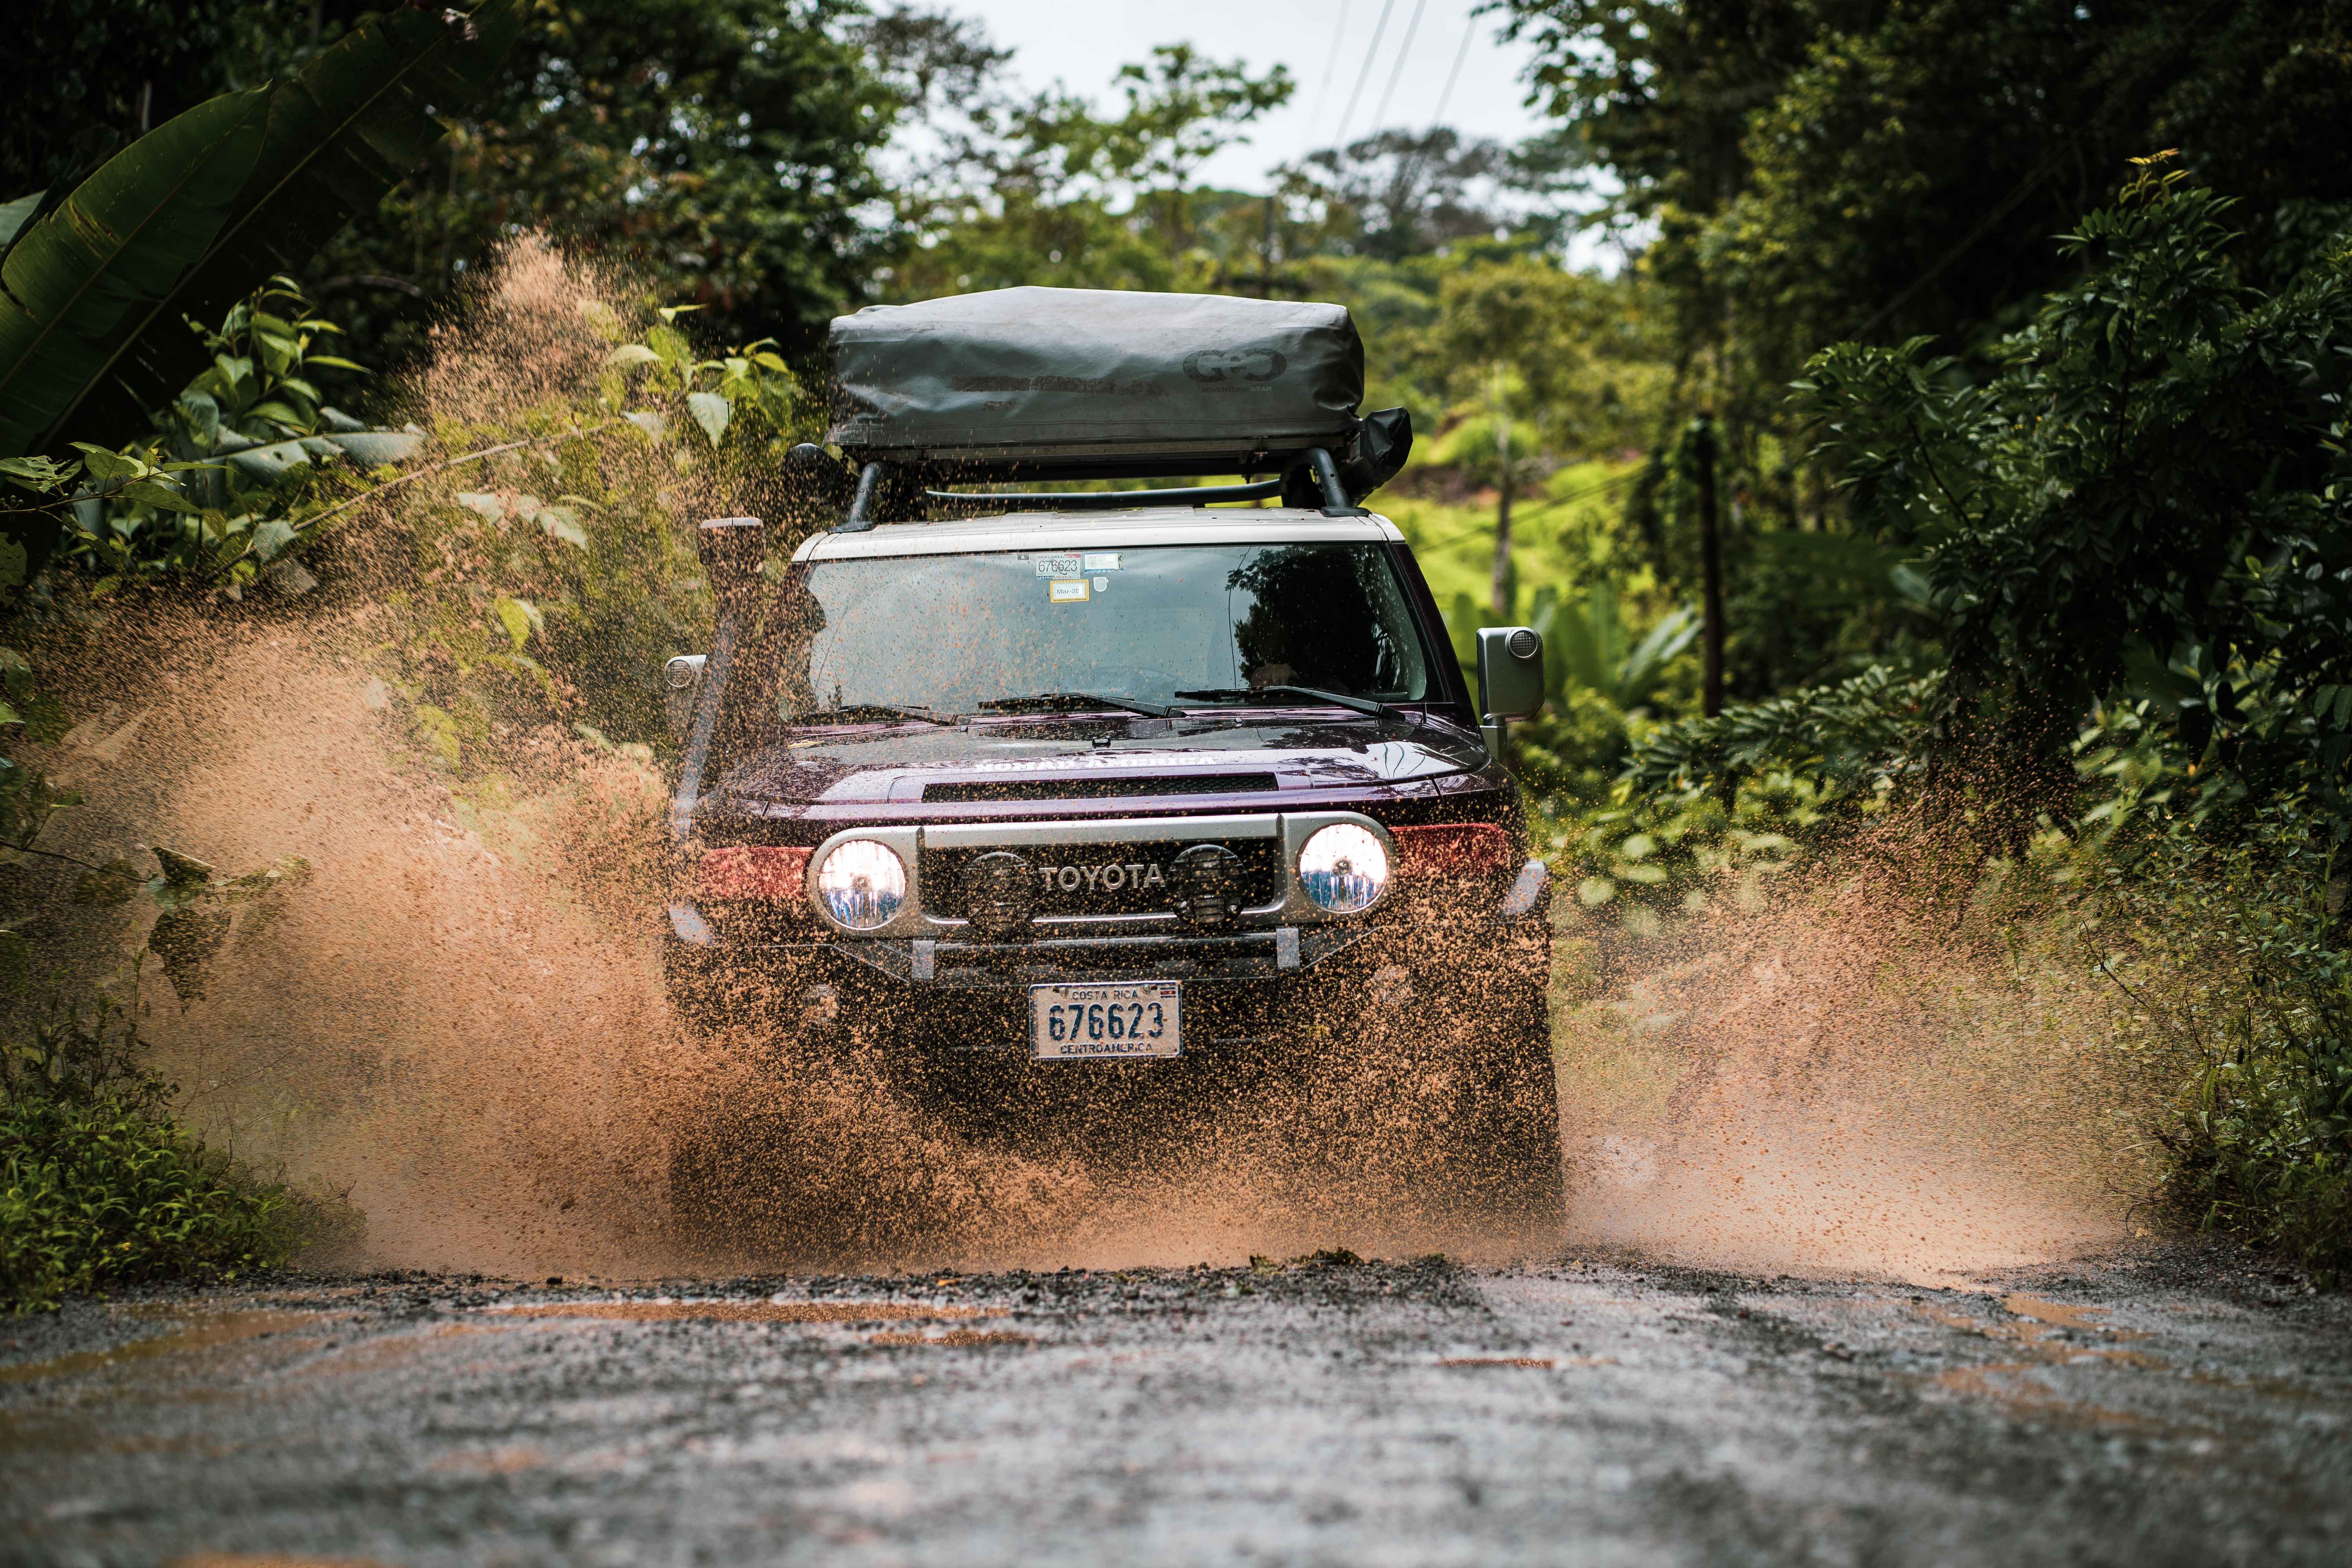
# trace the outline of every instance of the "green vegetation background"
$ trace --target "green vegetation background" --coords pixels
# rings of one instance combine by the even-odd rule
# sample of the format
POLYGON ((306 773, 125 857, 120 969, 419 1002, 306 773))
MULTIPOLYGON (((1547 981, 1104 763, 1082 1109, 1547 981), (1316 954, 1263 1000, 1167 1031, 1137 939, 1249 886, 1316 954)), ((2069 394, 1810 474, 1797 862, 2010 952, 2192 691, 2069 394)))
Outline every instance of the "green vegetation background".
MULTIPOLYGON (((1064 88, 1020 89, 980 23, 936 11, 813 0, 527 0, 520 40, 479 101, 440 108, 433 153, 265 296, 204 332, 219 368, 158 417, 19 473, 12 506, 72 510, 64 554, 19 607, 56 647, 141 607, 289 589, 372 487, 416 482, 415 551, 466 553, 503 586, 480 599, 417 589, 384 670, 429 751, 458 777, 496 773, 499 719, 524 711, 619 746, 665 745, 658 712, 621 668, 685 646, 706 611, 654 475, 756 489, 783 444, 817 429, 824 321, 861 303, 1028 283, 1327 297, 1355 311, 1370 353, 1371 402, 1413 411, 1416 460, 1380 503, 1413 539, 1459 643, 1482 621, 1539 624, 1555 658, 1548 713, 1519 731, 1513 761, 1539 803, 1539 834, 1617 979, 1732 891, 1832 862, 1897 824, 1948 847, 1964 878, 2033 881, 2032 919, 2099 935, 2098 964, 2135 977, 2147 1026, 2182 1046, 2164 1197, 2182 1219, 2249 1231, 2330 1271, 2352 1248, 2352 1044, 2341 854, 2352 709, 2344 410, 2352 33, 2329 0, 2171 0, 2118 8, 1964 0, 1935 6, 1505 0, 1495 20, 1533 43, 1550 132, 1507 148, 1433 127, 1384 127, 1228 191, 1197 172, 1296 88, 1286 72, 1174 44, 1118 71, 1108 113, 1064 88), (636 304, 594 330, 610 361, 593 397, 415 428, 407 473, 363 444, 408 418, 369 393, 424 362, 507 247, 543 231, 636 304), (1705 535, 1721 542, 1723 711, 1701 712, 1705 535), (528 485, 465 489, 452 466, 509 445, 546 454, 554 471, 528 485), (1570 268, 1577 236, 1615 246, 1614 271, 1570 268), (267 459, 287 441, 341 441, 341 455, 267 459), (517 521, 537 541, 528 563, 498 553, 517 521)), ((66 190, 173 114, 299 69, 362 26, 362 8, 320 0, 32 0, 31 32, 55 63, 0 104, 0 197, 66 190)), ((62 800, 17 766, 0 774, 9 842, 27 849, 62 800)), ((8 711, 26 735, 58 727, 37 668, 11 658, 8 711)), ((164 913, 237 894, 235 879, 169 874, 147 892, 164 913)))

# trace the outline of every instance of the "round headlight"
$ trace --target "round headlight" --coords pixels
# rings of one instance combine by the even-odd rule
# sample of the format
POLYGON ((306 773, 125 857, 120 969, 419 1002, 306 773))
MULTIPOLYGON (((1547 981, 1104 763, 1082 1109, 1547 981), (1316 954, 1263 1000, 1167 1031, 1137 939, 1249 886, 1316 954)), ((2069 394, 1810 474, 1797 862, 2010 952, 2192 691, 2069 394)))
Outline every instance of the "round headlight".
POLYGON ((869 840, 850 840, 832 849, 819 867, 815 879, 818 897, 826 911, 841 924, 854 930, 873 930, 885 925, 897 916, 906 899, 907 880, 904 864, 887 846, 869 840))
POLYGON ((1309 898, 1319 907, 1334 913, 1354 913, 1368 908, 1380 897, 1389 879, 1388 858, 1379 838, 1361 826, 1341 823, 1324 827, 1309 837, 1300 852, 1297 864, 1301 883, 1309 898))

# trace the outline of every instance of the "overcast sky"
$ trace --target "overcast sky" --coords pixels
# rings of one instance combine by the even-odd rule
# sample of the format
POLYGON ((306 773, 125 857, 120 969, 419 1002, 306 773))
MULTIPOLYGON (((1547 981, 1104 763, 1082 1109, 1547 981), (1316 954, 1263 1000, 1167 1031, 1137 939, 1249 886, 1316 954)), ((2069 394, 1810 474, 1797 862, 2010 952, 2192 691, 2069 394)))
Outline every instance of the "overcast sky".
POLYGON ((1471 18, 1475 0, 950 0, 950 9, 982 18, 994 42, 1015 51, 1011 68, 1027 86, 1043 87, 1055 80, 1115 108, 1109 81, 1120 64, 1144 60, 1154 45, 1188 41, 1213 59, 1243 59, 1255 70, 1283 63, 1299 85, 1289 105, 1259 122, 1250 142, 1227 149, 1202 171, 1205 183, 1245 188, 1260 184, 1266 169, 1340 140, 1388 127, 1425 128, 1438 115, 1466 134, 1515 142, 1541 127, 1535 114, 1524 107, 1526 47, 1497 41, 1496 17, 1471 18), (1449 96, 1444 88, 1458 58, 1461 68, 1449 96))

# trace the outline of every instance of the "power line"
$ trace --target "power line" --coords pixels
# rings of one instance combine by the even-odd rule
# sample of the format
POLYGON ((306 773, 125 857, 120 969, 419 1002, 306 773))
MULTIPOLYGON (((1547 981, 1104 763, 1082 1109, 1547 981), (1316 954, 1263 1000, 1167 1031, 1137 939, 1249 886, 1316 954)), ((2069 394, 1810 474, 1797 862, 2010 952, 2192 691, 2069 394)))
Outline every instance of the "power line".
POLYGON ((1345 146, 1347 129, 1351 122, 1362 90, 1368 79, 1386 23, 1392 10, 1394 0, 1383 0, 1382 9, 1369 47, 1334 142, 1335 146, 1345 146))
MULTIPOLYGON (((1514 510, 1513 525, 1555 508, 1597 496, 1642 478, 1654 466, 1650 460, 1645 460, 1627 472, 1562 496, 1550 498, 1535 505, 1514 510)), ((1434 542, 1415 544, 1417 550, 1433 552, 1475 538, 1492 535, 1495 524, 1483 522, 1470 529, 1434 542)))
POLYGON ((1466 58, 1467 52, 1475 35, 1477 16, 1475 13, 1465 25, 1465 33, 1431 121, 1431 126, 1433 130, 1443 123, 1444 113, 1466 58))
POLYGON ((1375 133, 1387 124, 1388 109, 1404 68, 1408 61, 1412 42, 1426 5, 1426 0, 1417 0, 1400 48, 1400 52, 1374 116, 1373 127, 1375 133))
POLYGON ((1338 22, 1327 58, 1326 67, 1321 79, 1314 109, 1308 123, 1310 140, 1313 129, 1321 122, 1321 116, 1328 102, 1329 85, 1346 31, 1349 0, 1341 0, 1338 16, 1338 22))

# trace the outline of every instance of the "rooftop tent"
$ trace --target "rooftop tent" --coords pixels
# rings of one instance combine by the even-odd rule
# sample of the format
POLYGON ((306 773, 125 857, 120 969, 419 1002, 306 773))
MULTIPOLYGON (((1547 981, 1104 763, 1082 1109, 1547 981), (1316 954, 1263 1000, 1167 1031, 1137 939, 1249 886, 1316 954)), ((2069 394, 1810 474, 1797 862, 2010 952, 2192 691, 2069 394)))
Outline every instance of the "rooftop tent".
POLYGON ((878 460, 980 478, 1013 473, 1066 478, 1279 471, 1319 447, 1339 460, 1349 490, 1369 489, 1393 472, 1410 438, 1400 417, 1370 426, 1355 413, 1363 393, 1363 350, 1348 310, 1337 305, 1200 295, 1024 287, 859 310, 832 322, 832 417, 827 437, 858 465, 878 460))

